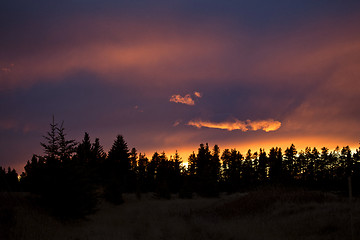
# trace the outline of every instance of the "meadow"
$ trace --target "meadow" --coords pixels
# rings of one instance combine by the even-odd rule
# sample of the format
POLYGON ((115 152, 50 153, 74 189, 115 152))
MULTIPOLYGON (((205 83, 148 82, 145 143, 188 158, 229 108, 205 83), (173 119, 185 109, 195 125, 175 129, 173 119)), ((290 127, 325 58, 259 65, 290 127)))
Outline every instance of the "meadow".
POLYGON ((287 189, 278 187, 260 189, 246 193, 222 194, 217 198, 203 198, 195 196, 191 199, 181 199, 173 194, 171 200, 157 199, 153 193, 142 194, 140 198, 133 194, 124 194, 124 204, 118 205, 113 205, 105 201, 101 201, 96 212, 84 219, 65 221, 61 221, 47 214, 45 210, 37 206, 36 202, 30 194, 22 193, 1 193, 0 221, 1 227, 1 239, 14 239, 39 240, 57 239, 61 240, 136 239, 262 239, 270 240, 309 239, 358 239, 360 235, 360 202, 356 198, 350 203, 348 198, 331 193, 298 189, 287 189))

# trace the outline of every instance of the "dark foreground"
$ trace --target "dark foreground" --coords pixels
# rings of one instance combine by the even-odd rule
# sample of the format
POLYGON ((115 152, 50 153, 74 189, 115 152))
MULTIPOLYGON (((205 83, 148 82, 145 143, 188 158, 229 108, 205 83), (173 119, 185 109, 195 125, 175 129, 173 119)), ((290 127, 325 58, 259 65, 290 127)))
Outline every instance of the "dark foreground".
POLYGON ((25 239, 29 240, 54 239, 64 240, 69 239, 79 240, 102 239, 226 239, 264 239, 268 240, 311 239, 360 239, 360 201, 354 198, 350 205, 349 199, 331 193, 275 188, 254 191, 249 193, 225 194, 218 198, 209 199, 205 198, 181 199, 175 197, 171 200, 154 199, 152 194, 142 195, 141 199, 136 198, 134 194, 124 195, 125 203, 116 207, 105 202, 100 204, 97 212, 84 219, 63 222, 55 219, 47 214, 43 209, 38 207, 29 194, 21 193, 1 193, 0 218, 0 239, 25 239))

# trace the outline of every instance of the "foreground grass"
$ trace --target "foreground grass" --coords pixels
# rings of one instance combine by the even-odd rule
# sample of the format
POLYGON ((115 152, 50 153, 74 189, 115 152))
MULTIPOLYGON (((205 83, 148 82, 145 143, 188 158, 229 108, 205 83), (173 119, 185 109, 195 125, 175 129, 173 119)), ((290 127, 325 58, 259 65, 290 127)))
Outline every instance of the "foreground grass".
MULTIPOLYGON (((140 201, 133 195, 124 195, 125 205, 115 206, 102 202, 96 214, 90 216, 86 219, 62 223, 49 216, 40 209, 35 207, 23 196, 16 197, 16 204, 11 200, 11 207, 6 209, 4 217, 11 216, 12 222, 7 225, 3 223, 8 239, 72 239, 76 240, 91 239, 207 239, 285 239, 352 239, 349 202, 345 199, 329 194, 318 192, 271 188, 243 194, 223 195, 219 198, 207 199, 202 198, 162 200, 153 198, 151 194, 143 195, 140 201)), ((352 204, 353 234, 355 240, 360 238, 360 203, 355 199, 352 204)))

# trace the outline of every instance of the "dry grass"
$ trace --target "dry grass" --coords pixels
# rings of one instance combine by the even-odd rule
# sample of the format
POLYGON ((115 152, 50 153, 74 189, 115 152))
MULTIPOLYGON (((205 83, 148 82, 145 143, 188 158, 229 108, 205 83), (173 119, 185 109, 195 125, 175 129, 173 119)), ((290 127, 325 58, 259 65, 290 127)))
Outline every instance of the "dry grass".
MULTIPOLYGON (((133 195, 124 195, 125 205, 115 206, 102 202, 98 212, 84 220, 62 223, 50 217, 40 210, 29 204, 24 196, 18 197, 20 205, 13 206, 14 216, 14 223, 8 231, 10 239, 72 239, 77 240, 95 239, 213 239, 264 239, 268 240, 295 239, 351 239, 350 216, 349 205, 347 201, 334 195, 317 192, 277 189, 267 189, 245 194, 222 195, 219 199, 208 199, 203 198, 162 200, 154 199, 151 194, 144 195, 140 201, 133 195)), ((355 227, 360 225, 360 205, 359 201, 354 201, 352 210, 355 227)), ((354 234, 356 240, 360 237, 360 232, 357 227, 354 234)))

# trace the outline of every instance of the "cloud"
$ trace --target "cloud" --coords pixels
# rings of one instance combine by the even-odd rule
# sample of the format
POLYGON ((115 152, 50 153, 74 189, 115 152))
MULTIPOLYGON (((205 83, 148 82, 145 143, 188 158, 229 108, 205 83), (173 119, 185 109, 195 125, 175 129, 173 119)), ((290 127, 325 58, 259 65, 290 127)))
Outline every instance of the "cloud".
MULTIPOLYGON (((135 19, 131 17, 99 17, 95 19, 91 17, 77 17, 73 16, 66 20, 62 19, 56 26, 64 31, 55 30, 54 28, 45 30, 46 34, 46 42, 42 41, 43 37, 35 34, 31 36, 32 41, 44 43, 30 48, 20 42, 11 43, 14 47, 23 46, 24 50, 15 52, 10 55, 17 67, 17 72, 0 82, 0 88, 12 88, 30 86, 40 81, 56 81, 80 72, 85 72, 101 76, 104 81, 119 82, 134 85, 140 84, 161 85, 165 83, 177 84, 196 81, 213 76, 221 76, 224 70, 217 67, 231 50, 228 43, 230 41, 225 26, 220 27, 214 26, 209 30, 204 23, 195 24, 174 19, 164 22, 154 20, 143 23, 144 19, 135 19)), ((7 60, 0 55, 0 63, 7 60)), ((1 51, 7 50, 0 46, 1 51)))
MULTIPOLYGON (((4 66, 0 73, 7 76, 0 81, 0 88, 12 88, 28 86, 40 81, 51 81, 60 80, 78 72, 85 72, 99 76, 104 81, 133 85, 182 86, 186 83, 195 84, 202 83, 212 84, 221 79, 223 84, 243 82, 260 83, 291 83, 298 86, 306 84, 311 85, 327 76, 334 68, 351 63, 359 57, 360 47, 360 35, 356 30, 358 17, 349 17, 337 23, 325 20, 321 22, 300 22, 293 31, 277 32, 271 35, 257 34, 240 27, 235 30, 225 22, 210 19, 208 23, 200 22, 195 24, 189 21, 179 21, 175 16, 164 21, 143 19, 135 19, 129 16, 117 17, 86 16, 74 16, 60 21, 57 28, 47 29, 31 36, 32 42, 41 44, 29 47, 20 41, 11 43, 15 50, 21 45, 24 51, 15 51, 9 55, 16 66, 16 71, 6 74, 10 68, 4 66)), ((0 55, 0 62, 9 62, 6 58, 0 55)), ((6 47, 0 48, 1 51, 6 51, 6 47)))
MULTIPOLYGON (((170 101, 171 102, 180 103, 188 105, 195 105, 194 99, 192 98, 190 94, 187 94, 183 97, 180 95, 175 94, 171 96, 170 101)), ((195 91, 194 93, 194 97, 199 98, 203 97, 202 96, 200 92, 195 91)))
POLYGON ((197 98, 201 98, 202 96, 203 95, 199 92, 195 91, 194 94, 197 98))
POLYGON ((275 131, 279 129, 281 125, 281 122, 273 120, 274 119, 264 120, 254 121, 248 120, 244 122, 237 119, 234 120, 236 121, 226 121, 217 123, 217 122, 206 121, 198 120, 193 120, 188 122, 188 125, 193 126, 199 128, 203 128, 201 127, 220 129, 231 131, 236 130, 240 130, 244 132, 251 130, 253 131, 262 130, 266 132, 275 131))
POLYGON ((188 94, 183 97, 180 95, 172 95, 170 99, 170 102, 180 103, 188 105, 195 105, 195 103, 193 99, 191 98, 190 94, 188 94))
POLYGON ((176 120, 178 121, 175 121, 173 125, 174 127, 178 126, 181 122, 181 120, 176 120))
POLYGON ((274 131, 278 130, 281 126, 281 122, 273 120, 274 119, 270 119, 268 120, 251 121, 249 120, 247 121, 247 125, 250 131, 251 130, 255 131, 259 130, 262 130, 266 132, 274 131))

